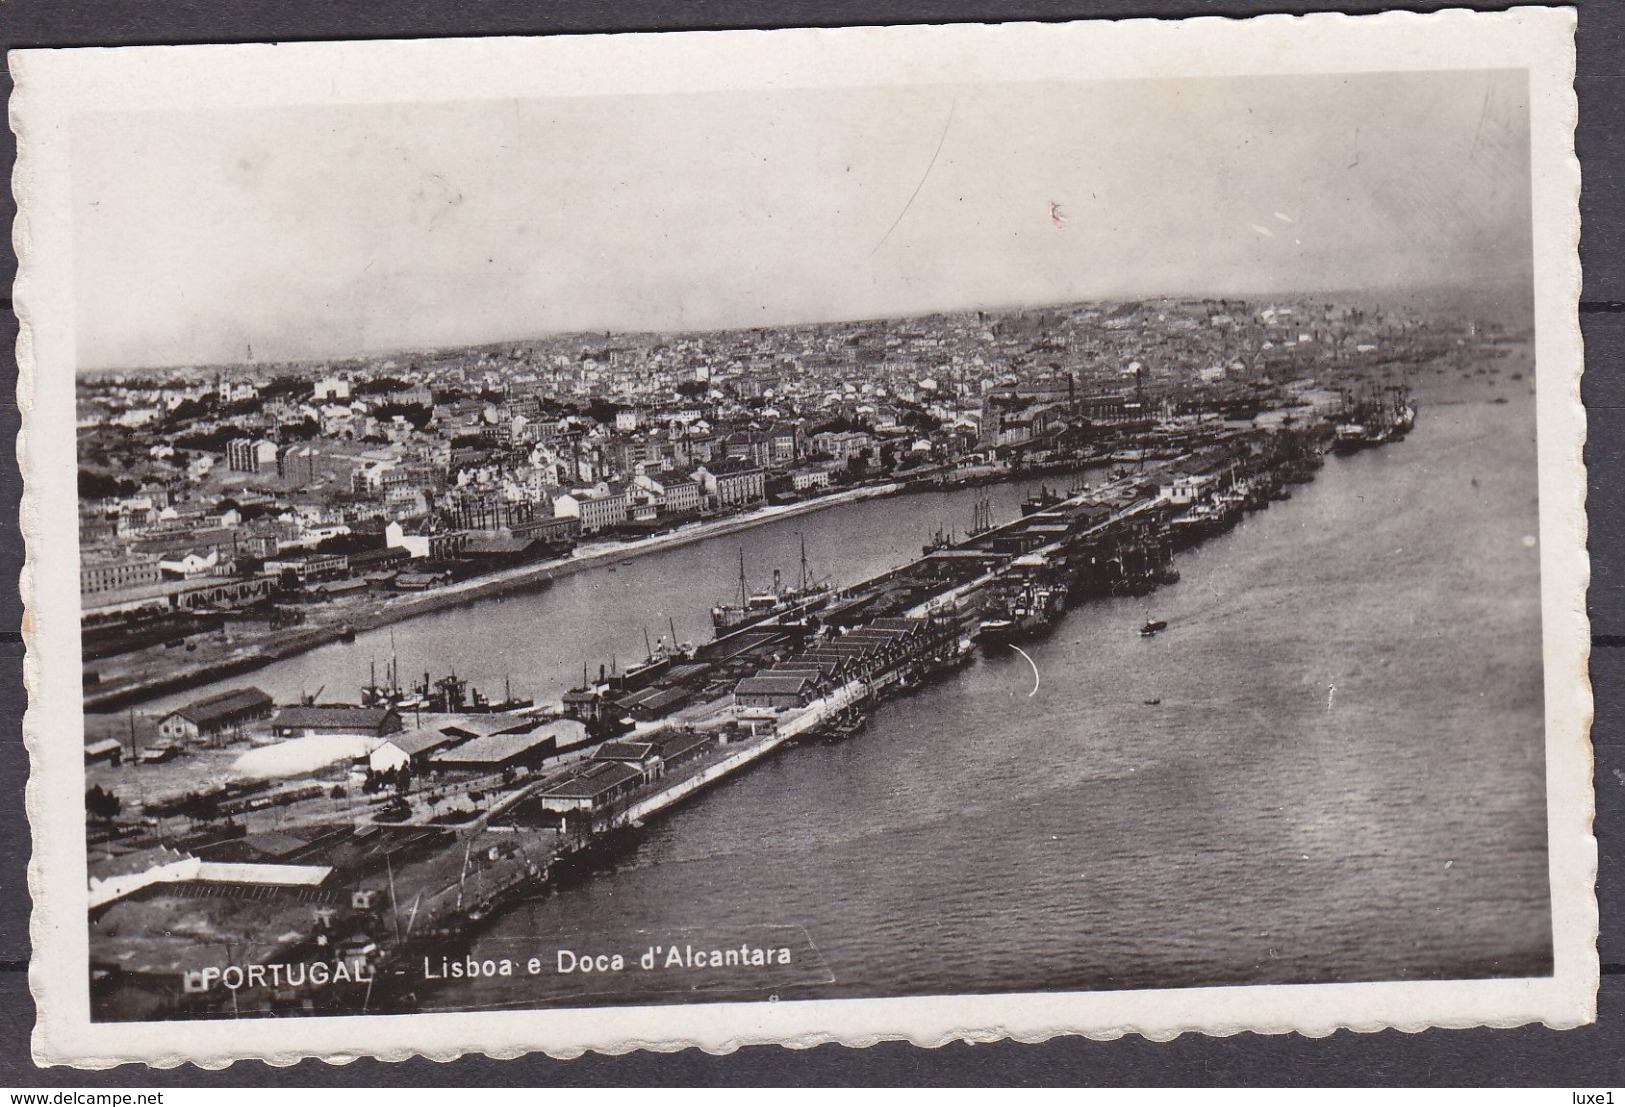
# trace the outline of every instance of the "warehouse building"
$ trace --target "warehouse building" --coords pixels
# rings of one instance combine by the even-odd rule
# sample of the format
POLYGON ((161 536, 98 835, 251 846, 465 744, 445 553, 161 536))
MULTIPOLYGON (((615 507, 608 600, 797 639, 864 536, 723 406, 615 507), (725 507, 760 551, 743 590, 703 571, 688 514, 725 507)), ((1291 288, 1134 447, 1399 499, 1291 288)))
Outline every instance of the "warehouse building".
POLYGON ((268 694, 254 686, 235 689, 191 703, 164 716, 159 723, 159 735, 170 740, 205 740, 228 733, 240 731, 249 724, 270 717, 274 709, 274 702, 268 694))

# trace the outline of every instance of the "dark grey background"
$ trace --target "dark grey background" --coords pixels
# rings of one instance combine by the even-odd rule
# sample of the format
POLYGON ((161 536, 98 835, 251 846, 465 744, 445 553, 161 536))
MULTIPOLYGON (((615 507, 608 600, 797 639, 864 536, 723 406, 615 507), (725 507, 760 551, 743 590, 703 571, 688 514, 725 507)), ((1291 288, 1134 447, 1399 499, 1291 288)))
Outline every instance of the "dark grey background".
MULTIPOLYGON (((1578 0, 1580 124, 1575 140, 1584 175, 1582 253, 1592 577, 1593 672, 1603 977, 1597 1025, 1560 1033, 1540 1028, 1333 1035, 1327 1039, 1242 1035, 1225 1040, 1189 1034, 1173 1042, 1057 1040, 1041 1045, 957 1045, 931 1051, 894 1043, 857 1051, 831 1046, 801 1052, 756 1046, 719 1059, 693 1050, 671 1055, 589 1056, 565 1063, 539 1057, 502 1062, 470 1057, 452 1064, 358 1062, 341 1068, 313 1061, 283 1069, 242 1062, 222 1072, 127 1067, 98 1074, 34 1067, 27 1054, 34 1009, 27 990, 29 832, 22 802, 28 762, 19 734, 23 707, 20 605, 14 585, 23 557, 16 521, 20 482, 12 449, 0 461, 0 859, 0 1087, 396 1086, 541 1085, 1117 1085, 1138 1086, 1279 1085, 1492 1085, 1590 1088, 1625 1085, 1625 886, 1620 829, 1625 808, 1625 744, 1621 740, 1625 639, 1625 493, 1616 479, 1625 450, 1625 286, 1620 261, 1625 164, 1625 2, 1578 0)), ((560 0, 545 4, 492 0, 445 5, 399 0, 350 5, 304 0, 223 5, 207 0, 9 0, 0 6, 0 48, 353 38, 384 38, 1139 17, 1466 7, 1497 11, 1513 3, 1337 0, 932 0, 920 4, 893 0, 688 0, 560 0)), ((14 397, 16 325, 9 295, 0 301, 0 440, 12 445, 19 422, 14 397)), ((15 263, 9 236, 0 243, 0 286, 9 289, 15 263)), ((8 129, 0 140, 0 174, 9 179, 16 143, 8 129)), ((0 222, 9 227, 15 208, 6 192, 0 222)), ((10 74, 0 74, 0 93, 10 98, 10 74)))

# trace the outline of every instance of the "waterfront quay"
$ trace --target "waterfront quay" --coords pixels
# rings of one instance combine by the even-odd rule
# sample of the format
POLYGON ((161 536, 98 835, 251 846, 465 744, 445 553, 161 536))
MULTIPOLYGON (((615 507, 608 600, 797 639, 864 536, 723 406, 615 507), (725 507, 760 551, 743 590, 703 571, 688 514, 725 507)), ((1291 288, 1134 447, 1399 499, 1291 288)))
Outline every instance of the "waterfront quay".
POLYGON ((364 1010, 415 1002, 419 953, 460 948, 509 905, 542 895, 635 840, 646 821, 794 743, 855 740, 876 704, 952 674, 981 645, 990 651, 1049 631, 1067 607, 1096 598, 1143 594, 1175 578, 1174 550, 1209 537, 1311 478, 1335 432, 1328 420, 1287 428, 1204 427, 1171 444, 1167 458, 1138 457, 1092 487, 1040 490, 1023 503, 1020 517, 999 522, 980 509, 964 538, 939 536, 904 564, 859 583, 769 605, 696 647, 665 640, 636 665, 598 664, 555 704, 484 695, 454 675, 412 684, 391 660, 361 691, 359 704, 304 702, 279 706, 253 688, 212 695, 159 716, 100 715, 88 740, 93 998, 104 1018, 364 1010), (1015 600, 1041 589, 1055 597, 1052 614, 991 635, 1015 600), (279 968, 252 987, 246 966, 327 966, 315 975, 279 968))

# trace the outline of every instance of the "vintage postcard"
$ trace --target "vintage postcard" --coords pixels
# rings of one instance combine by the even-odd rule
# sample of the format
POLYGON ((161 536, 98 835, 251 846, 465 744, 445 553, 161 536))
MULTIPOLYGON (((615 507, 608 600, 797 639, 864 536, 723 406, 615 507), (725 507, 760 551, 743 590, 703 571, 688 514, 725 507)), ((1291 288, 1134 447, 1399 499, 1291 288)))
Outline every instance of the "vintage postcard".
POLYGON ((426 1056, 916 1041, 1588 1023, 1597 983, 1587 620, 1572 11, 1503 12, 14 52, 22 384, 36 1058, 55 1065, 426 1056))

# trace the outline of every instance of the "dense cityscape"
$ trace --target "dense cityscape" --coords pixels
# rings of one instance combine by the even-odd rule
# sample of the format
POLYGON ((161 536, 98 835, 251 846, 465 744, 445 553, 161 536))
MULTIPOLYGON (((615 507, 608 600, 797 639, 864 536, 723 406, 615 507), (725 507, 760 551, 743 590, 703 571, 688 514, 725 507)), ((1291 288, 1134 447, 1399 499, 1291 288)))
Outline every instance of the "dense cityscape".
MULTIPOLYGON (((1307 301, 1162 300, 684 335, 582 335, 319 364, 239 365, 85 375, 79 393, 81 584, 88 786, 93 980, 109 1018, 352 1009, 333 985, 366 982, 366 1002, 412 1006, 437 959, 507 905, 560 878, 661 811, 792 742, 852 738, 881 700, 945 677, 972 657, 1045 634, 1073 605, 1098 597, 1146 594, 1180 577, 1173 557, 1314 479, 1324 457, 1403 439, 1417 417, 1410 386, 1426 373, 1521 378, 1525 334, 1459 319, 1307 301), (938 534, 905 566, 838 588, 807 573, 759 590, 712 598, 715 639, 696 645, 662 633, 637 664, 588 671, 558 703, 470 687, 449 656, 417 683, 390 657, 362 689, 333 688, 284 703, 246 682, 155 713, 115 710, 239 675, 279 658, 544 575, 859 497, 1034 477, 1056 477, 1008 520, 979 507, 964 534, 938 534)), ((468 961, 468 976, 507 974, 498 963, 468 961)))

